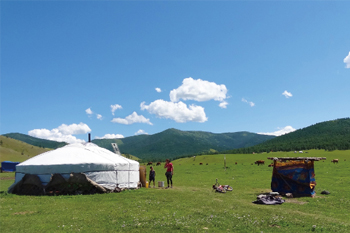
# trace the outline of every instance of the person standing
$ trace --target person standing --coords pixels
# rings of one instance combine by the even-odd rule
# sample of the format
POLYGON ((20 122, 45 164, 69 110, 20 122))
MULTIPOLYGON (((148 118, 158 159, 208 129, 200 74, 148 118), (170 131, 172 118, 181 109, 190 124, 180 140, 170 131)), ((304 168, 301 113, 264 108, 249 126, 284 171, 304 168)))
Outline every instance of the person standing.
POLYGON ((155 186, 155 177, 156 173, 151 165, 150 170, 151 168, 149 175, 149 186, 151 186, 151 181, 153 181, 153 189, 155 186))
POLYGON ((165 174, 167 179, 167 183, 168 187, 166 188, 169 188, 169 184, 171 184, 171 188, 173 188, 173 183, 172 179, 173 173, 173 165, 168 158, 167 160, 166 158, 166 164, 165 162, 164 168, 166 168, 167 169, 165 174))

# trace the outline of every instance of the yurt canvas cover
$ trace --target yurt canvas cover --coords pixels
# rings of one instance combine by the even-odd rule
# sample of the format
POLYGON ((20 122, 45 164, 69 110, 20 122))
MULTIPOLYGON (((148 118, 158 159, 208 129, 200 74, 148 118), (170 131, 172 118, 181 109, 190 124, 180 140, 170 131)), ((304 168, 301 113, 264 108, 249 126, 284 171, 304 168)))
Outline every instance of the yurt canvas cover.
MULTIPOLYGON (((315 195, 314 189, 316 185, 314 169, 314 163, 315 159, 300 159, 285 161, 287 160, 278 161, 275 157, 272 179, 271 184, 271 188, 273 192, 286 193, 291 193, 295 196, 311 196, 315 195)), ((272 157, 268 159, 273 159, 272 157)))
POLYGON ((92 143, 87 143, 85 144, 71 144, 55 150, 46 152, 36 156, 21 163, 16 166, 15 184, 21 180, 25 174, 34 174, 39 177, 43 185, 46 185, 50 180, 52 174, 61 174, 67 181, 71 173, 83 173, 90 179, 105 188, 111 190, 115 189, 116 187, 123 188, 137 188, 139 180, 139 164, 137 161, 131 160, 100 147, 92 143))

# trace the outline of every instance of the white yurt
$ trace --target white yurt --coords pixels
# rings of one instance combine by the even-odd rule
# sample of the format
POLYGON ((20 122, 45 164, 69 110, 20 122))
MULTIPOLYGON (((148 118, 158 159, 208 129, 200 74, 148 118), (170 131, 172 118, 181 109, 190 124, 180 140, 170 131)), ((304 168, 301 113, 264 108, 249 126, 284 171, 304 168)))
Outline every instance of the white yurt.
POLYGON ((68 179, 71 173, 83 173, 90 179, 99 185, 107 189, 112 190, 116 188, 137 188, 139 181, 139 162, 127 158, 100 147, 93 143, 89 142, 82 144, 70 144, 61 148, 43 153, 21 163, 16 166, 15 184, 22 180, 23 177, 27 174, 33 174, 38 176, 44 186, 50 181, 52 174, 60 174, 66 179, 68 179))

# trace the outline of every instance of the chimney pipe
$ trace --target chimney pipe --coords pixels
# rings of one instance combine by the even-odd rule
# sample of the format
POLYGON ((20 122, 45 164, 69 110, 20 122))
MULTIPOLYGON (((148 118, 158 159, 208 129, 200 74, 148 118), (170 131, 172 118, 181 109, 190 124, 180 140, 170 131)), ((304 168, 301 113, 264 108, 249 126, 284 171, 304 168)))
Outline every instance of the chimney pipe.
POLYGON ((88 137, 88 142, 91 142, 91 134, 89 132, 88 137))

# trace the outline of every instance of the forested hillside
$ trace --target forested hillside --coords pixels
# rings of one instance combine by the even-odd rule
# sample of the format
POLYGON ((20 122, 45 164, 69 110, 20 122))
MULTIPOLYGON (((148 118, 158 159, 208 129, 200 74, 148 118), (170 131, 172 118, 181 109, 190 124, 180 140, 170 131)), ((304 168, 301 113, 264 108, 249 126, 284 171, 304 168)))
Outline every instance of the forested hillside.
POLYGON ((3 136, 15 139, 20 141, 25 142, 31 145, 43 148, 49 148, 54 149, 67 145, 67 143, 63 142, 59 142, 50 140, 42 139, 38 138, 23 134, 17 133, 7 133, 9 134, 4 134, 3 136))
POLYGON ((175 158, 187 155, 193 155, 213 153, 234 148, 249 147, 273 138, 274 136, 261 135, 253 133, 245 132, 227 133, 217 134, 199 131, 182 131, 175 129, 169 129, 153 135, 143 135, 135 136, 119 139, 101 139, 93 140, 92 142, 100 146, 113 151, 111 144, 113 142, 117 143, 121 152, 134 155, 141 159, 152 160, 164 160, 167 158, 175 158))
MULTIPOLYGON (((149 160, 160 161, 168 158, 172 159, 188 155, 209 154, 230 149, 253 146, 275 137, 273 136, 261 135, 254 133, 245 132, 225 133, 217 134, 208 132, 196 131, 182 131, 175 129, 169 129, 153 135, 141 135, 128 137, 120 139, 98 139, 92 140, 92 142, 103 148, 113 151, 111 143, 117 143, 121 152, 129 157, 132 155, 144 160, 149 160)), ((9 133, 2 136, 13 138, 35 146, 55 149, 67 144, 63 142, 58 142, 37 138, 22 134, 16 133, 9 133)))
MULTIPOLYGON (((92 142, 100 146, 113 151, 111 143, 117 143, 121 152, 127 156, 133 155, 143 160, 148 160, 161 161, 167 158, 172 159, 192 155, 220 153, 254 153, 276 151, 289 151, 313 149, 337 150, 345 150, 350 149, 350 117, 316 124, 279 137, 256 134, 247 132, 225 133, 217 134, 208 132, 196 131, 182 131, 175 129, 169 129, 153 135, 141 135, 117 139, 95 139, 92 142)), ((58 142, 36 138, 18 133, 4 134, 4 136, 14 138, 32 145, 54 149, 66 145, 64 142, 58 142)))
POLYGON ((300 129, 288 134, 280 136, 255 146, 247 148, 243 148, 232 150, 227 151, 224 153, 254 153, 276 151, 289 151, 313 149, 338 150, 346 150, 350 149, 350 118, 339 119, 320 123, 301 129, 300 129))

